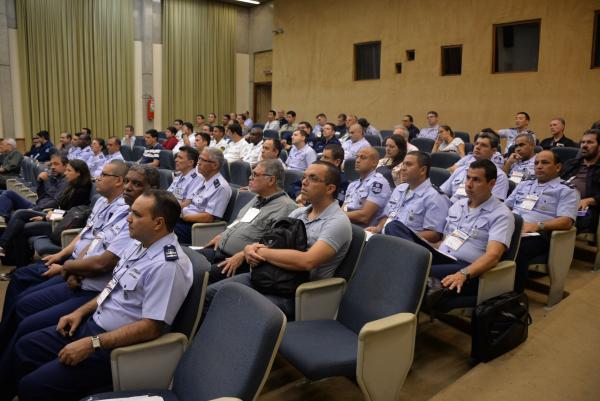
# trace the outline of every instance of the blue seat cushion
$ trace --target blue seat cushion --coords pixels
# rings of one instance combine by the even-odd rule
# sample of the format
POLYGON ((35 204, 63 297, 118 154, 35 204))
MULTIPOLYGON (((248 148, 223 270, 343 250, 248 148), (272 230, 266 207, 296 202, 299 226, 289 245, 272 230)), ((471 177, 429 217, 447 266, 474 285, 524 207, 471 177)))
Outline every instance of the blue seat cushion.
POLYGON ((312 380, 335 376, 355 377, 358 340, 358 335, 337 321, 331 320, 316 320, 312 321, 304 321, 288 322, 279 352, 308 378, 312 380))
POLYGON ((62 248, 54 244, 49 238, 44 236, 38 238, 33 241, 33 247, 36 252, 41 256, 52 254, 59 252, 62 248))
POLYGON ((126 391, 110 392, 94 394, 93 396, 84 398, 80 401, 89 401, 104 400, 108 400, 116 398, 123 398, 130 397, 147 395, 154 396, 160 396, 166 401, 180 401, 178 397, 171 391, 167 390, 137 390, 135 391, 126 391))

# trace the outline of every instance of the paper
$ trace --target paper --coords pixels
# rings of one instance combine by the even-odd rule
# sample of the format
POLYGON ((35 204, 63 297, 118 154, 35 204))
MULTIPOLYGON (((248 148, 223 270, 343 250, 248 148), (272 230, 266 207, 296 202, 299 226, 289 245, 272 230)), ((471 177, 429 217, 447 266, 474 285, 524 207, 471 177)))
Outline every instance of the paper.
POLYGON ((202 246, 189 246, 189 250, 190 249, 194 251, 197 251, 205 248, 202 246))
POLYGON ((536 232, 531 232, 529 233, 522 233, 521 236, 522 238, 527 237, 531 237, 540 236, 540 233, 536 232))
POLYGON ((138 396, 121 398, 115 398, 105 399, 108 401, 108 400, 113 401, 164 401, 163 397, 159 396, 153 396, 146 395, 142 396, 138 396))

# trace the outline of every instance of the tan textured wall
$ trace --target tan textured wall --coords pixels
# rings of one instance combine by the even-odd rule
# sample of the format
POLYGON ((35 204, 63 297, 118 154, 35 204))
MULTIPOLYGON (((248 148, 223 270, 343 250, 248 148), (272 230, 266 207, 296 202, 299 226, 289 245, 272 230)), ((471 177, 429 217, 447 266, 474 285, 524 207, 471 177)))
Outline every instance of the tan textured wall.
POLYGON ((600 0, 438 0, 275 0, 274 28, 282 28, 284 33, 273 36, 273 105, 277 108, 295 109, 300 119, 313 120, 317 112, 325 112, 332 121, 338 113, 343 112, 366 116, 378 129, 388 129, 399 122, 402 114, 414 114, 417 127, 425 126, 425 113, 431 109, 439 111, 442 123, 457 129, 472 132, 486 126, 497 128, 512 126, 515 112, 523 110, 529 112, 532 118, 531 128, 542 137, 549 136, 548 123, 552 117, 559 115, 567 119, 567 134, 576 138, 596 120, 600 119, 600 69, 590 69, 594 10, 600 9, 600 0), (538 72, 492 74, 492 26, 495 24, 541 18, 540 50, 538 72), (353 44, 376 40, 382 41, 381 80, 353 81, 353 44), (440 45, 463 44, 462 76, 440 76, 440 45), (407 49, 416 49, 416 60, 408 62, 405 53, 407 49), (395 74, 395 62, 403 62, 402 74, 395 74))
POLYGON ((265 52, 254 53, 254 82, 259 83, 272 81, 272 75, 264 72, 267 71, 272 71, 273 54, 272 51, 263 51, 265 52))

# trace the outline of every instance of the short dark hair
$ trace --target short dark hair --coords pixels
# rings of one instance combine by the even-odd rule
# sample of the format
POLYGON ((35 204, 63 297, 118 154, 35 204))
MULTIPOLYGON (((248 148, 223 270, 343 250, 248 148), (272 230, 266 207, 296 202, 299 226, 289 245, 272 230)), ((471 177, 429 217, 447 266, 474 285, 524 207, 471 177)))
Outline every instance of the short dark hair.
POLYGON ((201 117, 203 120, 205 118, 203 114, 197 114, 196 117, 201 117))
POLYGON ((226 132, 225 131, 224 127, 221 125, 215 125, 213 128, 213 133, 216 130, 222 133, 226 132))
POLYGON ((170 132, 175 136, 177 133, 177 129, 175 127, 171 126, 168 126, 166 130, 170 132))
POLYGON ((178 220, 181 213, 181 206, 173 194, 167 191, 158 189, 151 189, 144 191, 143 196, 153 198, 154 204, 150 211, 152 218, 164 217, 165 225, 168 232, 172 232, 178 220))
POLYGON ((129 124, 124 127, 127 128, 128 128, 132 131, 134 131, 134 127, 133 125, 129 125, 129 124))
POLYGON ((427 115, 432 114, 436 117, 439 117, 438 113, 435 111, 429 111, 428 110, 427 115))
POLYGON ((112 137, 109 137, 109 139, 114 139, 116 144, 120 146, 121 146, 121 141, 118 137, 114 136, 110 136, 112 137))
POLYGON ((597 143, 600 144, 600 128, 596 129, 589 129, 584 132, 582 136, 589 135, 595 135, 597 143))
POLYGON ((80 132, 79 138, 80 140, 84 140, 88 145, 91 143, 91 136, 90 134, 86 132, 82 132, 81 134, 80 132))
POLYGON ((406 114, 405 117, 407 117, 411 123, 414 122, 414 119, 412 115, 408 114, 406 114))
POLYGON ((426 168, 426 176, 429 177, 429 174, 431 166, 431 158, 429 154, 421 151, 412 151, 406 154, 406 156, 415 156, 417 161, 418 166, 421 167, 425 166, 426 168))
POLYGON ((183 124, 183 120, 179 119, 175 119, 174 122, 176 123, 183 124))
POLYGON ((68 157, 65 155, 61 153, 55 153, 51 155, 51 159, 54 158, 60 158, 60 161, 62 165, 66 165, 69 161, 68 157))
POLYGON ((282 147, 283 149, 282 144, 280 140, 276 140, 275 138, 266 138, 263 143, 267 141, 272 141, 275 148, 277 152, 277 155, 278 157, 281 153, 282 147))
POLYGON ((156 139, 158 138, 158 133, 156 129, 150 129, 145 132, 145 133, 151 136, 156 139))
POLYGON ((193 124, 189 122, 186 122, 182 124, 189 129, 191 131, 193 131, 193 124))
POLYGON ((143 176, 145 181, 149 188, 160 188, 160 175, 157 169, 148 165, 134 164, 130 166, 129 171, 133 171, 143 176))
POLYGON ((92 136, 92 132, 90 128, 84 127, 83 126, 82 131, 84 131, 90 135, 90 137, 92 136))
POLYGON ((335 144, 329 144, 324 147, 323 151, 327 150, 331 151, 332 155, 333 160, 339 160, 343 161, 344 160, 345 152, 341 145, 335 144))
POLYGON ((293 133, 298 132, 304 137, 305 144, 308 140, 308 134, 304 131, 299 129, 295 129, 292 133, 293 136, 293 133))
POLYGON ((227 114, 223 114, 223 118, 225 118, 229 120, 231 119, 230 115, 226 113, 227 114))
POLYGON ((305 125, 309 130, 311 133, 313 128, 312 126, 309 122, 305 121, 302 121, 297 125, 301 124, 305 125))
POLYGON ((516 113, 517 115, 521 114, 525 116, 528 121, 530 120, 530 117, 528 113, 523 111, 516 113))
POLYGON ((595 129, 600 130, 600 120, 599 120, 595 122, 594 122, 591 127, 591 129, 595 129))
POLYGON ((296 117, 296 112, 294 111, 290 111, 292 110, 286 112, 286 115, 290 114, 288 115, 291 115, 292 117, 296 117))
POLYGON ((357 123, 363 127, 363 131, 364 130, 369 127, 370 124, 366 118, 362 118, 362 117, 357 120, 357 123))
POLYGON ((561 157, 559 153, 554 149, 550 148, 552 149, 545 149, 539 152, 539 153, 546 152, 550 152, 553 156, 553 158, 554 164, 558 164, 562 163, 561 157))
POLYGON ((323 161, 319 160, 312 163, 315 165, 321 165, 326 166, 327 170, 325 176, 325 185, 334 185, 336 188, 332 198, 336 198, 341 188, 341 170, 336 166, 330 163, 323 161))
POLYGON ((324 113, 321 113, 317 114, 316 118, 323 117, 323 118, 327 118, 325 114, 324 113))
POLYGON ((488 132, 483 132, 479 133, 476 140, 483 139, 488 139, 492 148, 496 148, 497 149, 499 145, 499 137, 495 134, 488 132))
POLYGON ((454 132, 451 128, 450 126, 446 125, 440 125, 440 128, 442 128, 450 133, 450 134, 454 139, 455 135, 454 132))
POLYGON ((60 134, 64 133, 65 134, 67 138, 71 139, 72 138, 72 134, 70 132, 66 131, 65 131, 60 134))
POLYGON ((272 113, 275 117, 277 114, 275 110, 269 110, 269 113, 272 113))
POLYGON ((211 139, 210 135, 204 132, 199 132, 201 133, 196 133, 196 136, 200 136, 201 137, 205 140, 207 144, 210 144, 211 139))
POLYGON ((182 146, 179 148, 179 152, 185 152, 188 160, 192 160, 194 162, 194 166, 198 163, 199 153, 197 149, 193 147, 189 146, 182 146))
POLYGON ((338 118, 345 120, 343 121, 347 120, 347 115, 344 113, 340 113, 338 116, 338 118))
POLYGON ((497 178, 497 168, 494 163, 486 159, 482 159, 484 160, 479 160, 472 162, 469 166, 470 169, 483 169, 485 172, 485 177, 488 182, 497 178))
POLYGON ((46 139, 44 140, 49 140, 49 132, 45 130, 44 130, 37 132, 37 136, 46 139))
POLYGON ((234 133, 240 136, 243 136, 242 129, 240 125, 236 123, 235 123, 228 125, 228 127, 227 128, 232 132, 230 133, 234 133))

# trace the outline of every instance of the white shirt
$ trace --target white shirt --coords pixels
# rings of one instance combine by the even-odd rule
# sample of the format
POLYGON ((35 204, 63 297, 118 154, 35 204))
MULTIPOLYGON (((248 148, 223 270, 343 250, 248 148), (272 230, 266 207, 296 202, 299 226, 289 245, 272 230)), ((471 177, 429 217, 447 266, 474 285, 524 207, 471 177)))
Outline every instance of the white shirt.
POLYGON ((224 157, 228 162, 232 162, 238 160, 242 160, 246 154, 249 150, 249 144, 243 138, 237 142, 230 142, 223 152, 224 153, 224 157))
POLYGON ((272 120, 274 121, 268 121, 265 123, 264 130, 274 130, 279 131, 280 128, 279 123, 277 120, 272 120))
POLYGON ((247 151, 244 157, 243 156, 243 161, 248 163, 252 166, 256 165, 260 159, 262 151, 262 149, 263 141, 261 140, 260 142, 255 145, 248 143, 247 151))
POLYGON ((415 146, 410 143, 407 142, 407 153, 410 152, 415 151, 419 151, 419 149, 415 146))
MULTIPOLYGON (((181 147, 186 145, 185 144, 184 142, 183 135, 181 138, 175 146, 172 151, 174 156, 175 155, 176 155, 181 147)), ((195 141, 195 133, 194 135, 193 133, 188 136, 190 145, 188 146, 194 147, 195 141)))
POLYGON ((216 142, 215 139, 211 139, 211 141, 209 147, 213 147, 218 148, 223 151, 228 147, 229 143, 224 136, 219 142, 216 142))

